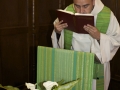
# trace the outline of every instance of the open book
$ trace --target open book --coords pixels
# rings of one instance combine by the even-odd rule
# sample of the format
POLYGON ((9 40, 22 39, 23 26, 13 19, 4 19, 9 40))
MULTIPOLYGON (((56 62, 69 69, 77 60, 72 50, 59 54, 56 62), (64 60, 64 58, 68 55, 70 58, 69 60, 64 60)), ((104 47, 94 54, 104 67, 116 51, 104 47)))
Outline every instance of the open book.
POLYGON ((94 16, 91 14, 85 14, 73 13, 69 11, 66 11, 61 9, 57 9, 57 14, 59 21, 63 20, 63 23, 67 23, 68 25, 68 27, 66 29, 70 30, 74 32, 79 33, 88 34, 88 32, 83 29, 84 25, 90 24, 90 25, 94 26, 94 16))

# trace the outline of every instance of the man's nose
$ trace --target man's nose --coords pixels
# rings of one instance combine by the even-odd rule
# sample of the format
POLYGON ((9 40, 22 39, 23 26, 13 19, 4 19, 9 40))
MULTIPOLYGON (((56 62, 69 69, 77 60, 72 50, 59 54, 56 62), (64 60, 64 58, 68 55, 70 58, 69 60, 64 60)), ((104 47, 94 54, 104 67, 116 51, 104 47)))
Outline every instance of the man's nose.
POLYGON ((84 8, 80 7, 82 8, 79 8, 79 13, 85 14, 84 13, 84 8))

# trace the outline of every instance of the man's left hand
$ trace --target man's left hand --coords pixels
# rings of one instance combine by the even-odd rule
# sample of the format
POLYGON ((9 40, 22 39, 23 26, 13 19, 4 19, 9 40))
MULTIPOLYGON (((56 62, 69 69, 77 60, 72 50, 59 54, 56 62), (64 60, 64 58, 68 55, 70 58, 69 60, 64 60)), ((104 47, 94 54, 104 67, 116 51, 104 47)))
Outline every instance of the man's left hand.
POLYGON ((97 28, 88 24, 87 25, 83 25, 85 26, 83 27, 85 31, 86 31, 95 39, 100 40, 100 33, 97 28))

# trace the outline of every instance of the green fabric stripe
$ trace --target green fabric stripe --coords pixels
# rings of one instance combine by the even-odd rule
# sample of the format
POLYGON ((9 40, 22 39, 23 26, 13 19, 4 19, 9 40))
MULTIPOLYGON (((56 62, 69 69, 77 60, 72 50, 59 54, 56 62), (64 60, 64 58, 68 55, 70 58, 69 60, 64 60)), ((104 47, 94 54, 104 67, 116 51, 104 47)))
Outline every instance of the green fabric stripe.
POLYGON ((100 78, 104 78, 104 71, 103 73, 104 69, 104 65, 102 64, 95 63, 94 66, 94 74, 93 78, 95 79, 100 78))
POLYGON ((66 9, 66 11, 70 11, 74 13, 75 13, 74 7, 73 4, 70 4, 66 9))
POLYGON ((52 52, 52 49, 46 49, 46 57, 45 60, 46 58, 45 63, 46 63, 45 70, 45 72, 46 70, 45 75, 47 74, 47 77, 46 75, 45 80, 50 79, 51 79, 51 75, 52 63, 51 65, 52 59, 51 60, 52 56, 51 54, 48 54, 52 52))
POLYGON ((64 47, 65 49, 69 49, 70 51, 72 43, 73 32, 68 30, 64 30, 64 38, 65 36, 64 41, 64 47))
POLYGON ((96 86, 97 90, 104 90, 104 85, 103 81, 104 83, 104 78, 97 80, 97 88, 96 86))
MULTIPOLYGON (((74 52, 74 57, 73 61, 74 59, 73 64, 73 78, 75 81, 76 77, 76 71, 77 59, 77 52, 74 52)), ((75 90, 75 86, 74 88, 71 90, 75 90)))
MULTIPOLYGON (((73 32, 69 30, 65 29, 64 32, 64 38, 65 36, 64 41, 64 48, 70 50, 71 48, 72 43, 70 42, 72 42, 73 32)), ((75 13, 75 11, 73 7, 73 4, 70 4, 66 10, 67 11, 73 11, 71 12, 75 13)))
POLYGON ((99 13, 97 17, 96 26, 100 32, 105 34, 107 31, 110 20, 110 14, 111 12, 109 8, 105 6, 104 6, 103 10, 99 13))
MULTIPOLYGON (((64 79, 64 78, 69 79, 69 80, 72 80, 71 76, 73 71, 71 71, 73 67, 73 63, 70 64, 70 66, 72 66, 72 67, 69 67, 69 64, 68 63, 70 59, 73 58, 73 55, 71 55, 72 53, 69 53, 67 54, 66 52, 63 52, 62 50, 60 54, 60 50, 57 49, 55 50, 55 66, 54 66, 54 70, 55 70, 54 72, 55 72, 55 77, 54 78, 56 79, 57 78, 59 79, 57 81, 61 80, 61 79, 64 79), (63 73, 66 73, 65 77, 63 78, 62 74, 63 75, 63 73), (68 71, 68 73, 66 71, 68 71), (59 76, 59 78, 57 76, 59 76), (63 70, 65 70, 63 71, 63 70), (64 72, 62 73, 62 72, 64 72), (68 56, 69 56, 69 57, 68 56), (63 61, 64 60, 64 61, 63 61), (70 74, 69 74, 70 73, 70 74)), ((73 62, 73 59, 72 59, 73 62)))
MULTIPOLYGON (((44 52, 45 50, 42 50, 42 49, 44 49, 44 48, 39 47, 39 46, 37 47, 37 82, 39 82, 40 83, 39 80, 43 81, 46 80, 44 79, 44 73, 43 72, 44 72, 44 58, 46 58, 44 57, 44 52), (39 57, 40 54, 41 56, 39 57), (41 60, 40 62, 39 60, 41 60), (40 68, 40 70, 38 68, 40 68), (41 74, 42 72, 43 74, 41 74), (41 50, 40 49, 41 49, 41 50)), ((37 88, 39 88, 38 85, 37 88)))
POLYGON ((83 87, 82 86, 84 85, 83 80, 83 74, 81 72, 85 71, 83 69, 84 56, 82 51, 81 54, 77 53, 77 63, 76 67, 77 65, 76 72, 76 76, 78 79, 78 76, 81 80, 79 85, 78 83, 76 86, 76 90, 83 90, 83 87))
MULTIPOLYGON (((84 53, 84 57, 83 66, 83 73, 82 71, 83 75, 83 79, 84 79, 85 73, 85 68, 84 70, 85 66, 84 68, 85 63, 85 59, 86 57, 84 53)), ((85 89, 84 86, 85 85, 84 83, 82 87, 83 89, 84 90, 85 89)), ((84 82, 86 80, 83 80, 83 84, 84 82)))
POLYGON ((76 79, 76 68, 77 60, 76 62, 77 58, 77 52, 74 52, 74 57, 73 61, 74 59, 73 64, 73 79, 76 79))
POLYGON ((54 80, 54 59, 55 53, 55 49, 53 47, 52 52, 52 60, 51 65, 52 63, 52 67, 51 72, 52 70, 51 77, 53 82, 54 80))
MULTIPOLYGON (((46 69, 47 71, 46 66, 46 56, 44 59, 44 67, 45 71, 44 69, 44 75, 46 75, 46 69)), ((46 48, 44 54, 45 56, 46 54, 46 48)), ((43 78, 46 80, 46 77, 43 78)))

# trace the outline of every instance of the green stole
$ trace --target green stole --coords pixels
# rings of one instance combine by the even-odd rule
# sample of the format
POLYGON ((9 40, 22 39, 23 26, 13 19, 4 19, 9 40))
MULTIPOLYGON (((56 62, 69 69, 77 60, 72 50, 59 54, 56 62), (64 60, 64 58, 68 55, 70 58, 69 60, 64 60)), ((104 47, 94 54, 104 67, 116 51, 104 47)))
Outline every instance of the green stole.
MULTIPOLYGON (((106 34, 110 20, 110 14, 111 12, 109 8, 105 6, 104 7, 98 14, 96 24, 97 29, 102 33, 106 34)), ((96 90, 104 90, 104 65, 99 63, 95 63, 94 66, 94 71, 93 78, 96 79, 97 83, 96 81, 96 90)), ((70 51, 72 44, 72 42, 73 32, 69 30, 65 29, 64 32, 64 49, 69 49, 70 51)), ((73 4, 72 4, 68 6, 66 10, 69 11, 73 12, 74 14, 75 12, 75 11, 73 7, 73 4)))

